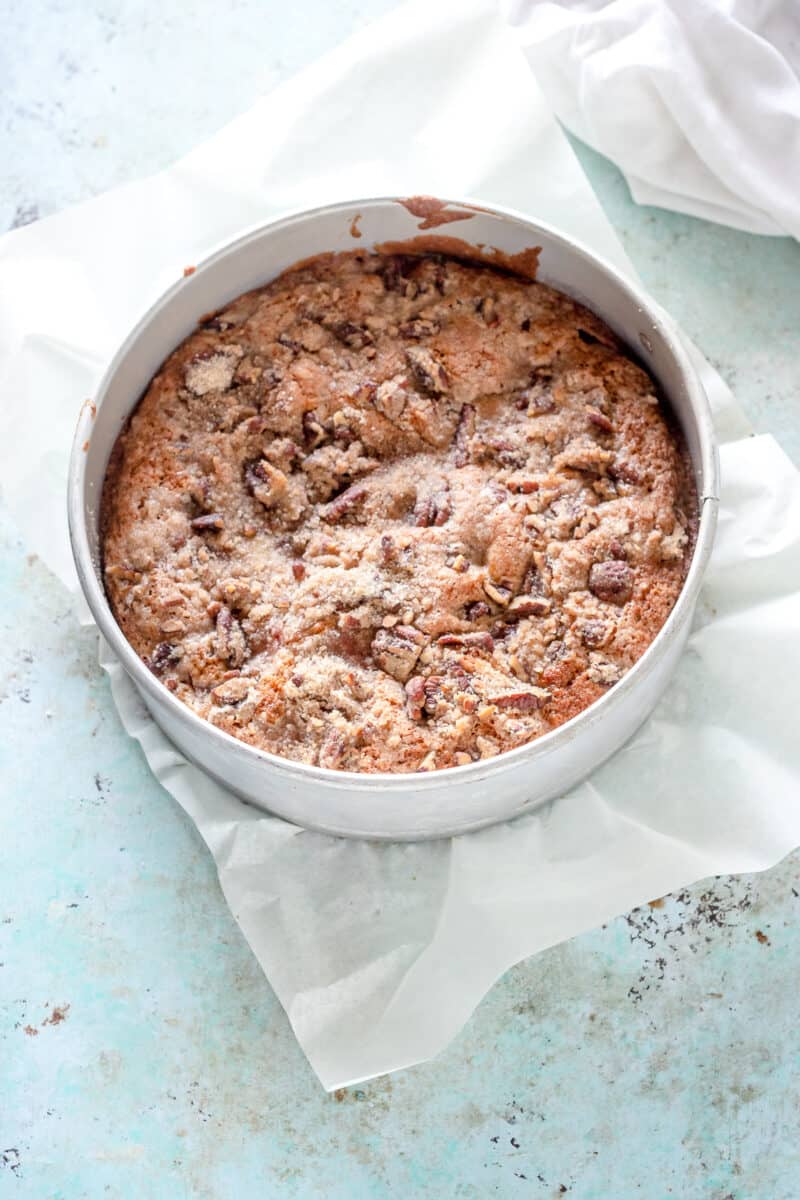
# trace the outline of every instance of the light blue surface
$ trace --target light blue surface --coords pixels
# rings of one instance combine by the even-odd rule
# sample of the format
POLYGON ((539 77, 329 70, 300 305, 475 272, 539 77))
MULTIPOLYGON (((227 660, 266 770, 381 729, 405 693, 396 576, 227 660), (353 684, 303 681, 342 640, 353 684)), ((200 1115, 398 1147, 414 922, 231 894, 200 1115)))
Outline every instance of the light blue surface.
MULTIPOLYGON (((0 1198, 68 1200, 100 1197, 221 1200, 408 1197, 572 1197, 576 1200, 796 1200, 800 1193, 799 854, 760 876, 703 883, 536 957, 507 973, 447 1051, 434 1062, 330 1097, 322 1092, 219 893, 212 864, 192 826, 150 775, 139 749, 120 729, 90 636, 78 628, 66 594, 0 516, 0 767, 3 795, 0 842, 0 1198)), ((50 210, 167 161, 249 102, 257 90, 390 4, 328 5, 313 29, 275 4, 196 5, 37 3, 8 17, 17 49, 0 144, 9 211, 50 210), (159 71, 184 82, 200 63, 206 84, 195 104, 165 99, 159 71), (225 100, 213 109, 203 97, 216 87, 225 100), (142 128, 157 130, 157 144, 144 146, 142 128), (107 59, 87 59, 106 43, 107 59)), ((800 461, 800 248, 790 241, 758 239, 632 204, 615 169, 583 149, 582 159, 645 282, 732 382, 758 431, 772 430, 800 461)))

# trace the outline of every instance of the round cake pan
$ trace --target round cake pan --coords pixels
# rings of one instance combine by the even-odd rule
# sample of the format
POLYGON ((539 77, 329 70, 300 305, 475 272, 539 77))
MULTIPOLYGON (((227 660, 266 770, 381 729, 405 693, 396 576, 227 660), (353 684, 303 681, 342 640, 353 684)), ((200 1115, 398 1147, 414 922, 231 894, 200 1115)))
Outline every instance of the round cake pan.
POLYGON ((413 840, 458 834, 518 816, 563 793, 616 751, 648 716, 667 684, 686 641, 713 538, 718 504, 718 465, 708 401, 673 324, 639 288, 584 247, 553 228, 506 209, 469 203, 374 198, 345 202, 295 213, 248 231, 216 251, 161 296, 132 330, 106 370, 93 403, 83 406, 69 463, 68 510, 72 549, 81 584, 96 623, 163 731, 187 757, 248 802, 297 824, 333 834, 358 838, 413 840), (683 590, 663 628, 639 661, 606 695, 568 722, 527 745, 474 764, 425 773, 369 774, 331 770, 290 761, 246 745, 200 718, 174 697, 139 659, 119 629, 106 598, 101 573, 99 513, 103 479, 114 442, 161 363, 206 314, 271 279, 294 263, 323 252, 373 248, 386 243, 409 242, 411 250, 425 248, 424 237, 451 235, 498 262, 534 263, 538 247, 538 279, 559 289, 591 308, 625 341, 656 380, 684 434, 693 465, 699 515, 697 538, 683 590))

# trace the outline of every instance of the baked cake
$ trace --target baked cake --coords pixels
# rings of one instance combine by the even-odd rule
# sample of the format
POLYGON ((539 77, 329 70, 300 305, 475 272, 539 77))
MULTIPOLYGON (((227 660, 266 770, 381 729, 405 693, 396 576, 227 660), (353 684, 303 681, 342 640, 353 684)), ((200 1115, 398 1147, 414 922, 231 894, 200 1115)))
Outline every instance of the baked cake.
POLYGON ((115 616, 132 647, 167 688, 201 717, 253 746, 308 764, 362 772, 424 772, 486 759, 535 739, 579 713, 615 685, 658 634, 681 589, 693 543, 696 507, 687 457, 652 380, 596 315, 548 286, 490 266, 436 255, 353 252, 310 259, 206 319, 161 367, 115 446, 103 493, 104 579, 115 616))

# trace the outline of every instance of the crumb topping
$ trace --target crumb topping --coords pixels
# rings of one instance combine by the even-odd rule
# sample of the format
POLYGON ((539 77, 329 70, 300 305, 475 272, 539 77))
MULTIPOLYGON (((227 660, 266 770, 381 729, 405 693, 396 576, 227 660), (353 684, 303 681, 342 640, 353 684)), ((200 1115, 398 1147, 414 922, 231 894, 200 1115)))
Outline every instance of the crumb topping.
POLYGON ((577 714, 618 682, 656 636, 680 592, 693 540, 696 509, 686 458, 660 404, 654 383, 597 316, 546 285, 444 256, 352 253, 319 257, 242 296, 203 323, 164 363, 118 441, 107 476, 103 498, 104 578, 115 616, 133 648, 174 694, 201 716, 245 742, 301 762, 365 772, 428 771, 487 758, 530 741, 577 714))

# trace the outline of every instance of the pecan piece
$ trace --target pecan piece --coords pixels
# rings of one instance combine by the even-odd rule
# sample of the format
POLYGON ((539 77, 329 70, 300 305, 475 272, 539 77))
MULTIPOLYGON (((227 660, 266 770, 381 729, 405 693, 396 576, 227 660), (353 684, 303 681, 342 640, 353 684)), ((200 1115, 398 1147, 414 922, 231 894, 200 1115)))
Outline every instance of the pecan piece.
POLYGON ((465 466, 469 461, 469 442, 475 431, 476 410, 472 404, 466 403, 462 406, 454 436, 454 462, 456 467, 465 466))
POLYGON ((490 607, 483 601, 476 601, 467 605, 465 611, 466 618, 471 621, 475 621, 491 613, 490 607))
POLYGON ((592 654, 590 663, 587 673, 588 678, 604 687, 611 687, 618 683, 624 673, 622 669, 615 663, 603 659, 600 655, 592 654))
POLYGON ((331 330, 336 338, 345 345, 352 349, 359 350, 373 344, 374 340, 369 330, 350 321, 341 321, 332 325, 331 330))
POLYGON ((161 675, 170 666, 178 662, 182 656, 180 648, 169 642, 160 642, 156 646, 147 664, 150 670, 157 675, 161 675))
POLYGON ((425 635, 412 626, 398 625, 391 629, 380 628, 375 635, 371 648, 373 657, 380 668, 399 682, 404 683, 409 679, 426 642, 425 635))
POLYGON ((397 377, 383 381, 377 388, 374 400, 375 408, 387 418, 392 421, 398 420, 402 414, 406 406, 408 395, 405 385, 405 378, 397 377))
POLYGON ((608 467, 608 474, 615 480, 619 480, 630 485, 640 485, 643 481, 642 477, 638 469, 632 464, 617 460, 608 467))
POLYGON ((386 260, 383 270, 383 279, 385 290, 392 292, 398 292, 405 295, 411 294, 415 295, 417 290, 416 285, 407 278, 420 260, 413 256, 401 254, 391 256, 386 260))
POLYGON ((204 330, 223 332, 235 326, 235 322, 224 317, 223 315, 217 314, 201 320, 200 327, 204 330))
POLYGON ((615 560, 610 560, 604 562, 596 563, 591 567, 589 575, 589 590, 602 601, 619 605, 625 604, 632 596, 634 579, 633 572, 626 562, 615 560))
POLYGON ((382 565, 389 566, 396 562, 397 558, 397 548, 393 538, 388 534, 382 534, 380 541, 380 560, 382 565))
POLYGON ((477 631, 476 632, 454 633, 444 634, 437 639, 437 644, 445 646, 455 646, 467 649, 483 649, 489 652, 494 651, 494 640, 489 632, 477 631))
POLYGON ((279 503, 287 491, 287 480, 285 474, 263 458, 249 463, 245 467, 245 481, 254 498, 266 507, 272 507, 279 503))
POLYGON ((587 434, 581 434, 568 442, 554 460, 554 466, 558 469, 566 468, 581 472, 587 472, 591 474, 604 474, 613 458, 612 452, 604 449, 587 434))
POLYGON ((541 617, 548 615, 552 607, 552 601, 541 596, 523 595, 517 595, 508 606, 508 618, 524 618, 532 616, 541 617))
POLYGON ((450 517, 452 510, 449 488, 448 486, 429 495, 418 498, 414 511, 414 519, 416 527, 440 526, 444 525, 450 517))
POLYGON ((439 332, 441 327, 440 322, 436 320, 417 317, 399 326, 399 332, 401 336, 418 340, 427 337, 433 336, 439 332))
POLYGON ((244 633, 240 625, 227 606, 223 606, 217 615, 216 622, 215 648, 218 657, 227 660, 232 666, 237 667, 241 666, 246 656, 247 650, 247 645, 244 633))
POLYGON ((263 374, 264 366, 263 360, 260 360, 256 357, 246 356, 239 363, 234 374, 233 381, 235 385, 256 384, 263 374))
POLYGON ((444 699, 443 685, 445 682, 444 677, 431 675, 424 682, 424 701, 423 706, 424 710, 427 714, 432 716, 436 715, 440 704, 444 699))
POLYGON ((405 683, 406 709, 408 716, 413 720, 420 720, 422 716, 425 702, 425 681, 419 676, 414 676, 405 683))
POLYGON ((529 416, 536 416, 550 413, 555 410, 556 404, 552 389, 542 382, 537 382, 532 386, 520 392, 515 406, 521 410, 526 409, 529 416))
POLYGON ((509 491, 518 493, 523 496, 529 496, 534 492, 538 492, 541 485, 538 479, 507 479, 506 481, 509 491))
POLYGON ((302 419, 302 425, 304 434, 311 450, 315 449, 327 438, 327 431, 314 412, 304 412, 302 419))
POLYGON ((509 709, 522 712, 535 710, 539 708, 551 698, 551 693, 545 689, 533 688, 529 690, 512 692, 489 698, 489 703, 502 710, 509 709))
POLYGON ((609 629, 605 622, 597 619, 591 619, 584 622, 580 628, 580 634, 583 644, 591 649, 597 649, 604 645, 608 639, 609 629))
POLYGON ((503 583, 497 583, 490 580, 485 580, 483 584, 484 591, 491 600, 502 607, 507 607, 511 600, 513 594, 512 589, 503 583))
POLYGON ((612 432, 614 427, 612 423, 608 417, 598 409, 591 407, 587 407, 586 412, 589 424, 604 432, 612 432))
POLYGON ((323 520, 329 523, 336 523, 365 499, 369 492, 365 485, 354 484, 341 493, 325 506, 324 511, 320 509, 320 515, 323 520))
POLYGON ((207 513, 191 520, 191 527, 195 530, 200 532, 205 531, 221 531, 224 527, 224 516, 220 513, 207 513))
POLYGON ((412 347, 405 350, 406 358, 417 382, 421 388, 434 395, 443 395, 449 388, 450 384, 449 377, 443 365, 433 354, 429 349, 421 347, 412 347))
POLYGON ((302 581, 306 574, 306 568, 303 562, 298 560, 292 561, 292 571, 294 579, 299 582, 302 581))

